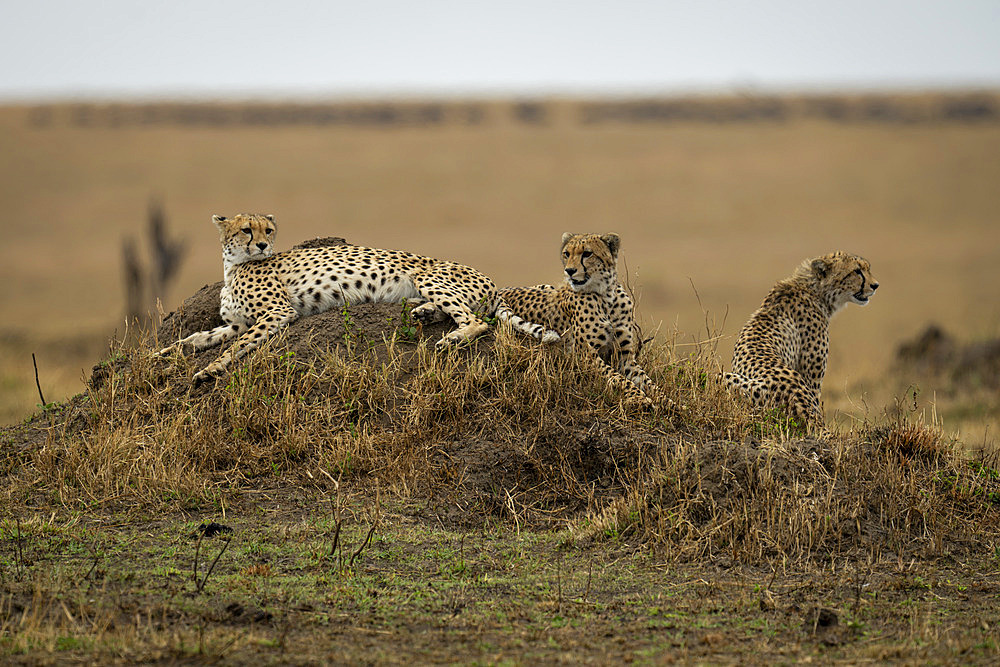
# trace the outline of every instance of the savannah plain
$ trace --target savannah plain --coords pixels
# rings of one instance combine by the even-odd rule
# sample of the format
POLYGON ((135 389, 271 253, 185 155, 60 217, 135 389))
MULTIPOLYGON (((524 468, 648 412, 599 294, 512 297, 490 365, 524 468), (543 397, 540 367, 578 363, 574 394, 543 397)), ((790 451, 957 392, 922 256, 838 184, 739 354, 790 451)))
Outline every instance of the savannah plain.
MULTIPOLYGON (((0 656, 15 661, 161 660, 535 663, 810 660, 993 663, 998 657, 1000 558, 996 453, 1000 400, 996 385, 898 362, 897 349, 936 323, 960 345, 988 345, 1000 335, 1000 98, 986 94, 830 97, 822 114, 808 98, 779 98, 741 118, 742 99, 702 100, 694 112, 669 117, 579 101, 499 102, 404 103, 393 116, 355 103, 355 121, 315 121, 272 104, 255 116, 255 105, 58 105, 0 108, 0 226, 0 421, 11 427, 0 526, 0 656), (473 265, 504 286, 559 281, 561 233, 615 231, 623 238, 619 272, 637 296, 637 316, 651 342, 646 364, 690 414, 633 415, 609 398, 590 406, 552 383, 577 373, 548 350, 537 368, 530 344, 482 363, 537 420, 536 441, 609 428, 609 458, 635 468, 590 478, 569 459, 533 464, 554 491, 543 498, 527 478, 501 483, 463 500, 463 480, 433 455, 376 451, 398 435, 350 407, 343 423, 290 407, 261 435, 226 421, 233 413, 259 417, 263 399, 235 378, 212 407, 212 388, 193 395, 182 385, 193 369, 177 359, 167 372, 109 339, 125 335, 122 243, 132 237, 148 265, 147 211, 152 200, 163 205, 170 238, 184 242, 184 260, 161 305, 164 314, 223 273, 212 214, 274 213, 279 251, 311 237, 342 236, 350 243, 405 250, 473 265), (881 287, 867 307, 848 306, 834 318, 824 396, 827 421, 843 435, 827 450, 787 426, 770 430, 718 392, 710 377, 728 365, 736 333, 776 280, 789 275, 803 259, 838 249, 866 256, 881 287), (712 472, 704 451, 720 452, 719 485, 750 464, 745 498, 702 495, 712 472), (507 374, 527 363, 550 393, 537 394, 507 374), (562 433, 540 405, 544 394, 573 428, 562 433), (88 384, 91 368, 110 356, 111 378, 88 384), (203 533, 210 520, 237 528, 223 541, 203 533), (691 473, 700 481, 675 499, 667 487, 691 473), (368 450, 324 441, 349 430, 368 450), (800 479, 815 461, 840 473, 800 479), (180 404, 193 412, 177 422, 157 421, 180 404), (31 353, 46 402, 77 401, 41 410, 31 353), (812 492, 826 484, 826 509, 816 509, 812 492), (944 108, 999 110, 943 115, 944 108)), ((431 420, 442 443, 474 440, 509 423, 464 412, 457 398, 431 420)), ((279 348, 247 363, 272 396, 291 393, 279 348)), ((364 385, 377 370, 327 362, 316 376, 364 385)), ((414 357, 398 381, 469 371, 414 357)), ((392 416, 405 401, 396 395, 371 412, 392 416)))

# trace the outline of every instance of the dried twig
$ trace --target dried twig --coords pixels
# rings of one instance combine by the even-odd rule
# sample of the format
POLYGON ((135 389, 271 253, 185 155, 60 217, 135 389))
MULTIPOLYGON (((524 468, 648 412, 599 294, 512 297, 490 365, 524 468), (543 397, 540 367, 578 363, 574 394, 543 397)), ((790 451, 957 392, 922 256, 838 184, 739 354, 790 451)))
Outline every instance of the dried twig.
POLYGON ((100 561, 100 554, 97 550, 93 545, 88 545, 88 548, 91 552, 94 558, 93 562, 90 568, 82 579, 87 580, 95 570, 97 566, 100 561))
POLYGON ((363 550, 369 543, 376 527, 377 523, 373 522, 369 530, 365 539, 358 548, 352 555, 348 563, 348 568, 352 567, 355 561, 360 555, 363 550))
POLYGON ((217 563, 228 547, 233 538, 225 538, 223 547, 212 562, 204 578, 198 587, 198 592, 202 592, 207 582, 217 563))
POLYGON ((332 540, 329 556, 332 559, 336 554, 337 549, 339 542, 339 538, 342 526, 342 520, 338 519, 336 522, 333 539, 332 540))
POLYGON ((40 385, 37 365, 36 358, 34 353, 31 354, 34 368, 34 374, 37 388, 41 403, 43 410, 48 404, 43 395, 40 385))
POLYGON ((17 532, 16 549, 16 556, 15 563, 18 579, 21 579, 24 558, 22 548, 22 537, 21 526, 19 516, 16 519, 17 532))
POLYGON ((204 534, 201 530, 199 532, 198 540, 197 540, 193 566, 193 580, 197 586, 198 578, 198 563, 199 557, 200 547, 204 534))

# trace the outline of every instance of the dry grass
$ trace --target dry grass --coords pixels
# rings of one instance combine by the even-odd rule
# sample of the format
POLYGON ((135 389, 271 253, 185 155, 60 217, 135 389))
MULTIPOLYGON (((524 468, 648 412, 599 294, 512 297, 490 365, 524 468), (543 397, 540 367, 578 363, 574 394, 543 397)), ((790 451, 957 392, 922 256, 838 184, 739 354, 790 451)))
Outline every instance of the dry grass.
POLYGON ((30 464, 7 490, 8 507, 23 502, 30 491, 53 495, 68 508, 119 500, 147 508, 191 500, 213 502, 220 490, 250 487, 254 478, 298 473, 304 463, 340 475, 377 476, 384 485, 401 492, 434 478, 442 443, 484 441, 530 452, 562 416, 574 412, 573 423, 601 418, 607 428, 623 429, 631 421, 613 396, 590 405, 603 391, 587 373, 557 352, 541 354, 503 332, 495 353, 440 356, 429 353, 424 343, 401 350, 392 340, 379 355, 359 342, 340 352, 318 350, 308 362, 294 359, 275 342, 263 354, 256 354, 214 391, 193 393, 187 384, 194 367, 181 356, 168 363, 152 360, 146 347, 116 349, 110 361, 98 371, 85 398, 66 410, 59 424, 49 428, 45 446, 31 452, 30 464))
POLYGON ((753 645, 789 659, 828 656, 831 640, 841 643, 844 660, 879 659, 874 647, 918 658, 930 641, 938 658, 996 654, 979 629, 995 607, 993 576, 968 576, 993 562, 1000 544, 1000 478, 995 460, 964 458, 937 426, 905 412, 817 442, 777 414, 754 414, 723 391, 716 379, 717 337, 681 346, 673 333, 643 348, 641 362, 679 409, 650 411, 625 402, 561 349, 543 349, 506 329, 447 356, 429 351, 438 331, 414 342, 396 327, 385 304, 314 316, 345 319, 329 340, 316 340, 307 321, 294 324, 215 386, 191 389, 190 377, 211 355, 153 359, 154 345, 116 346, 80 398, 37 416, 31 425, 4 430, 0 463, 0 656, 92 660, 309 660, 321 657, 336 626, 339 655, 376 661, 415 658, 486 660, 496 654, 532 659, 594 659, 593 635, 627 637, 621 646, 599 648, 619 659, 674 654, 680 646, 692 660, 720 660, 753 645), (244 526, 221 543, 190 539, 208 519, 244 526), (943 607, 896 614, 925 589, 943 607), (455 624, 492 647, 467 646, 454 637, 455 624), (202 555, 199 579, 192 577, 194 554, 202 555), (663 627, 681 634, 664 646, 663 627), (382 506, 409 507, 386 517, 382 506))
POLYGON ((934 559, 981 549, 991 551, 999 545, 994 534, 984 527, 995 523, 1000 490, 996 476, 996 459, 971 461, 943 443, 940 430, 912 423, 903 423, 876 428, 838 438, 832 448, 809 442, 747 444, 685 440, 658 463, 647 484, 634 486, 628 493, 573 529, 576 540, 629 534, 654 547, 662 558, 686 562, 702 560, 726 564, 773 564, 783 568, 809 558, 828 562, 844 558, 872 562, 907 558, 934 559))

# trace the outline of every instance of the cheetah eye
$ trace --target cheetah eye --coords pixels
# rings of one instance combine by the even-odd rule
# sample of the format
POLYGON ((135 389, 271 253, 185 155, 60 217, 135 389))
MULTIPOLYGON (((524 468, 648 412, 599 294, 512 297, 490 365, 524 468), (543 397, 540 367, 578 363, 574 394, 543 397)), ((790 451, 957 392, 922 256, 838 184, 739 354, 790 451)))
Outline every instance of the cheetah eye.
POLYGON ((563 257, 565 258, 569 258, 570 254, 568 251, 564 251, 563 253, 563 257))
POLYGON ((583 251, 582 253, 582 257, 585 259, 590 257, 593 253, 590 251, 583 251))
POLYGON ((252 230, 251 229, 250 227, 246 227, 241 230, 244 234, 250 235, 252 230))
POLYGON ((275 230, 270 228, 266 230, 266 234, 269 235, 273 234, 274 231, 275 230))
POLYGON ((863 277, 863 271, 859 268, 855 270, 855 273, 863 277))

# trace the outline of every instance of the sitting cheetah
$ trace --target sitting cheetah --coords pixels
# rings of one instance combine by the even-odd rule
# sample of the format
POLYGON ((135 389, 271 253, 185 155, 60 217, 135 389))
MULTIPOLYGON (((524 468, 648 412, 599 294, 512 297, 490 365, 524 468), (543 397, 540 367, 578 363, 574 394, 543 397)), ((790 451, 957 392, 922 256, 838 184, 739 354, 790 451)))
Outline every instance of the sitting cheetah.
POLYGON ((478 337, 489 328, 480 317, 494 312, 497 291, 492 280, 470 267, 402 252, 346 245, 330 247, 298 248, 275 255, 273 249, 276 227, 273 215, 239 214, 232 218, 213 216, 223 246, 224 276, 220 312, 225 324, 210 331, 195 333, 160 351, 159 356, 188 345, 196 350, 212 347, 238 335, 236 342, 214 362, 194 376, 195 385, 225 373, 231 364, 283 327, 304 315, 323 312, 347 303, 400 301, 425 302, 410 313, 419 321, 437 320, 451 316, 459 326, 436 343, 439 349, 478 337))
POLYGON ((802 263, 792 276, 778 282, 740 332, 735 348, 732 372, 722 376, 730 388, 760 407, 779 405, 787 407, 793 417, 802 419, 810 426, 822 427, 821 386, 826 368, 829 343, 828 326, 831 317, 849 302, 865 306, 879 285, 872 276, 869 262, 860 257, 838 251, 802 263))
POLYGON ((514 328, 547 343, 559 342, 561 332, 571 331, 577 353, 584 355, 612 385, 624 390, 627 397, 648 404, 652 402, 649 396, 656 388, 635 359, 641 345, 641 335, 635 322, 633 300, 618 281, 616 263, 620 242, 618 234, 582 235, 567 233, 562 236, 562 256, 566 283, 561 286, 544 285, 501 289, 496 313, 497 319, 509 322, 514 328))

